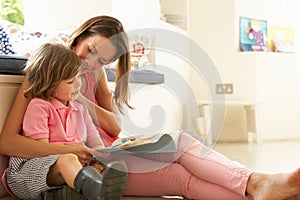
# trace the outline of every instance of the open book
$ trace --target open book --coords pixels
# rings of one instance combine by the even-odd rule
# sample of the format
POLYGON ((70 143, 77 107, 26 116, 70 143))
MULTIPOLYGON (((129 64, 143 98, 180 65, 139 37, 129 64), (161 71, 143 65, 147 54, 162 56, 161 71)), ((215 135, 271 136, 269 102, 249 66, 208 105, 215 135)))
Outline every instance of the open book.
POLYGON ((176 142, 175 142, 173 137, 169 134, 157 134, 153 136, 144 137, 142 136, 134 137, 120 138, 115 141, 111 146, 105 148, 99 149, 97 149, 97 151, 105 153, 161 153, 165 153, 176 152, 176 142))

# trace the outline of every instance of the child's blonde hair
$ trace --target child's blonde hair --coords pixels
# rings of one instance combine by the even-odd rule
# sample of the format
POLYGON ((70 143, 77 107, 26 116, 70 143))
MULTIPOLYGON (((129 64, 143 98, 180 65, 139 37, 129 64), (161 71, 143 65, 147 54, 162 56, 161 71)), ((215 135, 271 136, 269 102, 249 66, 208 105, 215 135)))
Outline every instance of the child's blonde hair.
POLYGON ((80 66, 81 62, 78 56, 71 50, 64 46, 60 44, 56 44, 46 43, 37 49, 27 62, 26 69, 26 76, 28 83, 27 89, 25 89, 24 94, 25 97, 31 99, 36 97, 48 100, 52 99, 54 96, 54 90, 62 80, 66 80, 71 79, 77 75, 80 70, 80 66))

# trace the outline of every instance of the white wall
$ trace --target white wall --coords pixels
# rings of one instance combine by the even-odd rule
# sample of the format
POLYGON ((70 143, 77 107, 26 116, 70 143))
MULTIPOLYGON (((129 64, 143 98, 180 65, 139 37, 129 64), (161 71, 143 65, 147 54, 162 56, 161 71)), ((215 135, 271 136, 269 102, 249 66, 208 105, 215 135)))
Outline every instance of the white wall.
MULTIPOLYGON (((246 83, 252 82, 249 76, 246 77, 236 76, 236 74, 240 74, 244 72, 246 67, 242 67, 234 64, 235 54, 235 46, 234 42, 235 38, 234 29, 235 29, 234 18, 234 6, 226 1, 212 0, 208 1, 204 0, 190 0, 190 37, 194 40, 206 51, 208 55, 213 61, 218 72, 222 79, 223 83, 234 83, 234 94, 226 97, 228 99, 252 98, 253 93, 244 88, 249 87, 246 83), (243 87, 241 87, 241 82, 243 87)), ((231 120, 226 120, 224 126, 221 139, 232 140, 242 140, 246 138, 245 129, 243 119, 231 115, 231 113, 227 112, 227 119, 235 119, 236 124, 232 124, 231 120), (238 134, 232 134, 230 133, 240 133, 238 134)), ((207 100, 207 91, 201 90, 197 93, 199 100, 207 100)), ((198 89, 200 84, 196 77, 192 77, 194 87, 198 89)), ((254 73, 249 67, 248 73, 254 73)), ((216 91, 211 91, 209 92, 213 93, 216 91)), ((239 107, 238 111, 242 111, 239 107)), ((230 109, 228 106, 226 109, 230 109)))
POLYGON ((132 28, 133 25, 140 27, 147 24, 153 23, 154 20, 159 20, 161 11, 160 7, 159 0, 118 0, 84 0, 86 1, 78 0, 42 0, 44 1, 36 0, 24 0, 25 24, 28 28, 47 31, 55 31, 75 27, 90 17, 98 15, 111 15, 116 17, 127 27, 132 28))
MULTIPOLYGON (((296 50, 300 46, 298 42, 299 38, 299 28, 300 28, 298 11, 300 7, 300 3, 295 0, 254 0, 250 2, 249 0, 228 0, 224 1, 214 0, 190 0, 190 34, 192 38, 206 50, 208 54, 213 60, 222 77, 224 83, 234 83, 234 95, 225 95, 228 100, 255 100, 261 102, 260 123, 260 133, 263 140, 291 139, 295 138, 299 139, 300 123, 297 122, 300 117, 300 109, 298 105, 300 101, 300 92, 299 88, 300 82, 297 78, 300 74, 299 66, 300 60, 300 56, 297 52, 294 54, 239 52, 239 16, 259 18, 268 20, 268 24, 286 26, 295 28, 295 40, 296 50)), ((245 119, 242 112, 243 108, 231 107, 227 107, 227 117, 222 134, 221 140, 230 141, 246 140, 247 136, 245 130, 245 119)), ((194 86, 197 87, 199 80, 194 78, 194 86)), ((198 97, 201 99, 201 92, 198 97)))
POLYGON ((56 31, 64 29, 69 29, 75 27, 82 22, 88 18, 96 15, 100 15, 107 14, 111 13, 111 2, 104 0, 53 0, 49 1, 43 0, 24 0, 25 26, 31 29, 36 30, 40 30, 48 32, 51 31, 56 31))

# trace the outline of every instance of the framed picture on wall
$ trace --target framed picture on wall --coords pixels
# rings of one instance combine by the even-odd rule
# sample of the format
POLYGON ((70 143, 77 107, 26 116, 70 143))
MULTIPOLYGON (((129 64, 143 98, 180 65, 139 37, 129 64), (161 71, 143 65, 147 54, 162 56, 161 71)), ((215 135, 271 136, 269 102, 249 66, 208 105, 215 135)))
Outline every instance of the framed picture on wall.
POLYGON ((295 31, 293 27, 286 27, 274 25, 268 27, 268 41, 270 49, 275 52, 292 53, 294 52, 294 43, 295 31))
POLYGON ((269 51, 267 33, 267 22, 266 20, 256 19, 254 18, 240 17, 240 46, 242 51, 269 51))

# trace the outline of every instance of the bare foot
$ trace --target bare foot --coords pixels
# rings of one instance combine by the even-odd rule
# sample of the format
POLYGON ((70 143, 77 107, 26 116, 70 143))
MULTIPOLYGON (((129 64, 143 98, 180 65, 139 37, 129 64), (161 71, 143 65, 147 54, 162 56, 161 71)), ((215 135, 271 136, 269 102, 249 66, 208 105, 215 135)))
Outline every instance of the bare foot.
POLYGON ((300 190, 300 167, 298 169, 290 173, 274 174, 252 173, 249 178, 247 186, 247 192, 253 196, 254 200, 282 200, 287 199, 291 200, 296 198, 297 199, 299 198, 300 190))

